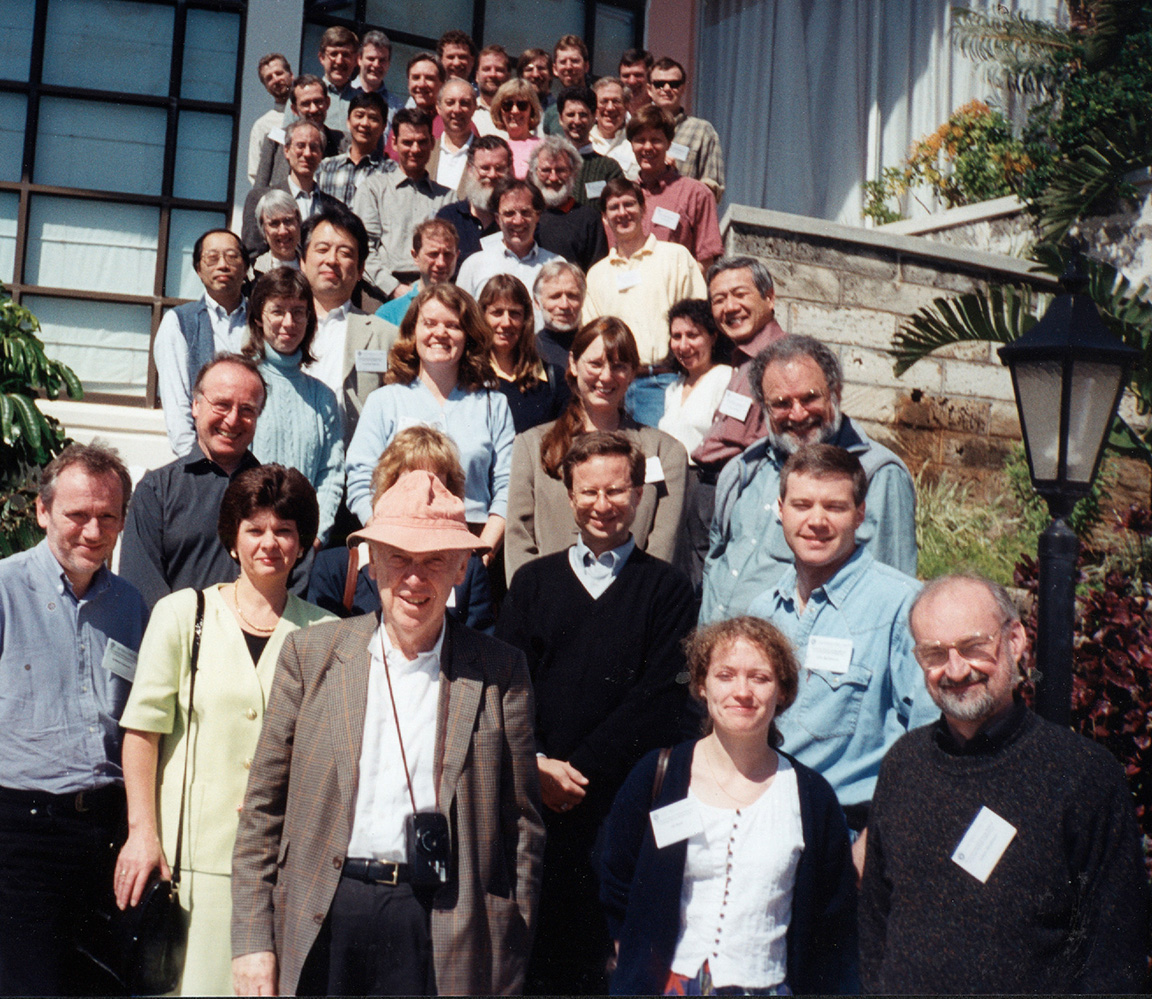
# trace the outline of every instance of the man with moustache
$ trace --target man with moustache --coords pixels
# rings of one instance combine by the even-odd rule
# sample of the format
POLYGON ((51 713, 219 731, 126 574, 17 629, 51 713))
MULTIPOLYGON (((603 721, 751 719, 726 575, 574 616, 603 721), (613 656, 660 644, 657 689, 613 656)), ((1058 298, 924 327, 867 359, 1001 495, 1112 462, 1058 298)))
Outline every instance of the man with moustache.
POLYGON ((629 101, 627 110, 630 116, 650 102, 647 86, 648 82, 648 74, 655 62, 654 56, 648 50, 631 48, 624 51, 619 59, 618 76, 629 92, 629 101))
POLYGON ((608 248, 600 213, 591 205, 579 203, 575 196, 577 177, 583 162, 575 146, 561 136, 548 136, 532 150, 529 158, 528 179, 540 191, 546 206, 538 221, 537 238, 541 246, 580 266, 586 272, 597 262, 607 256, 608 248))
POLYGON ((566 370, 573 338, 579 327, 586 290, 585 276, 580 268, 566 260, 560 259, 546 263, 537 276, 532 288, 535 306, 543 321, 536 336, 537 351, 544 362, 566 370))
POLYGON ((457 269, 467 258, 481 249, 481 242, 484 238, 499 233, 491 201, 494 188, 498 181, 512 176, 512 152, 503 137, 487 135, 473 141, 468 150, 466 167, 461 183, 462 199, 444 206, 436 213, 436 217, 446 220, 454 226, 459 238, 457 269))
POLYGON ((791 335, 777 341, 758 354, 748 374, 752 389, 768 418, 768 434, 728 464, 719 477, 703 579, 701 622, 720 620, 744 614, 752 600, 775 585, 794 560, 775 508, 782 468, 789 455, 805 444, 826 443, 842 447, 860 460, 868 482, 866 513, 854 537, 879 561, 914 577, 916 571, 915 490, 908 468, 891 450, 871 440, 840 408, 843 379, 839 361, 825 345, 810 337, 791 335))

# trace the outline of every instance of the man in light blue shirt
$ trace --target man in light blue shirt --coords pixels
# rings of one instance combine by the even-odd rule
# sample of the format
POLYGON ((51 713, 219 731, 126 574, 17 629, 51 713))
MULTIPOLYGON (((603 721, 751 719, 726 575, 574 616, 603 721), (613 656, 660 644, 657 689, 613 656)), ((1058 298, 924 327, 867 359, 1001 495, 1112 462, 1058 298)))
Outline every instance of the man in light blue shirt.
POLYGON ((856 537, 865 516, 866 475, 859 459, 839 446, 815 444, 801 448, 784 463, 777 505, 783 536, 795 559, 773 586, 751 602, 747 613, 769 620, 791 640, 802 666, 797 701, 776 721, 784 740, 782 748, 825 777, 835 790, 851 829, 860 834, 852 850, 858 871, 862 871, 868 807, 885 751, 909 729, 935 720, 939 713, 926 691, 922 673, 912 653, 914 642, 908 627, 908 611, 921 585, 913 578, 877 561, 856 537))
MULTIPOLYGON (((773 586, 793 561, 776 513, 781 469, 789 455, 805 444, 821 442, 839 446, 858 456, 867 478, 867 511, 855 537, 875 559, 911 576, 916 573, 915 489, 907 468, 895 453, 871 439, 849 418, 841 415, 840 405, 843 377, 838 359, 825 345, 808 336, 785 336, 762 350, 752 363, 749 378, 751 390, 767 417, 769 433, 727 464, 718 479, 703 580, 701 624, 746 614, 750 601, 773 586)), ((725 399, 716 418, 725 413, 730 401, 725 399)))
POLYGON ((96 445, 72 445, 44 470, 36 514, 48 537, 37 546, 0 561, 0 994, 94 994, 115 987, 77 954, 77 945, 89 942, 98 921, 97 909, 112 906, 113 870, 125 808, 118 722, 134 676, 137 652, 148 614, 139 591, 105 567, 123 524, 131 487, 129 474, 115 451, 96 445))

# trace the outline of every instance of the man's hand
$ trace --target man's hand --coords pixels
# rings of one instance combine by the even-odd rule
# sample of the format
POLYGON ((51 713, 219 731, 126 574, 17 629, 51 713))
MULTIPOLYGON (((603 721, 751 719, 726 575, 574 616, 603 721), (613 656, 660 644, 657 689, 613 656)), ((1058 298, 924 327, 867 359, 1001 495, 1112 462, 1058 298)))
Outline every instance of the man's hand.
POLYGON ((171 879, 171 872, 155 830, 138 831, 133 830, 121 850, 115 867, 114 888, 117 907, 123 911, 128 905, 134 906, 138 904, 154 870, 159 868, 162 879, 171 879))
POLYGON ((857 872, 857 887, 859 888, 862 878, 864 868, 867 836, 867 830, 866 828, 860 832, 858 837, 851 847, 852 859, 857 872))
POLYGON ((243 955, 232 959, 232 972, 234 993, 239 996, 274 996, 278 994, 277 981, 277 961, 274 951, 262 951, 243 955))
POLYGON ((565 761, 538 756, 537 761, 541 786, 542 802, 553 811, 566 812, 581 802, 586 793, 584 789, 589 780, 575 768, 565 761))

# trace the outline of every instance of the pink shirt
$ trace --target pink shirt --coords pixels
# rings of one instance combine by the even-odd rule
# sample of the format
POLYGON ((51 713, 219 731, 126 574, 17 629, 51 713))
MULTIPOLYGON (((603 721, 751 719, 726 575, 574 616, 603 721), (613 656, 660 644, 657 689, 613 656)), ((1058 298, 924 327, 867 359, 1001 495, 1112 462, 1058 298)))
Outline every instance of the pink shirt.
POLYGON ((660 240, 678 243, 687 247, 698 262, 722 255, 723 247, 718 221, 715 197, 703 183, 680 175, 676 167, 671 165, 652 185, 641 183, 645 197, 644 221, 646 230, 660 240), (665 215, 657 209, 663 209, 678 216, 673 225, 662 224, 654 219, 654 214, 665 215))

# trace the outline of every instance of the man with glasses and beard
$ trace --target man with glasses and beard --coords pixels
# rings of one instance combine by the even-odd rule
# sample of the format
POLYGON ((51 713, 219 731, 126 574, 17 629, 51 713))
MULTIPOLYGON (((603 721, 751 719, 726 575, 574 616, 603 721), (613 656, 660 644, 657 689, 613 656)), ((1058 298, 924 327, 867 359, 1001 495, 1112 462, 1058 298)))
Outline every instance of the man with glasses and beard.
POLYGON ((485 135, 471 143, 460 188, 463 198, 445 206, 436 213, 436 217, 447 221, 453 225, 459 237, 457 268, 470 256, 480 250, 483 237, 500 233, 492 203, 492 194, 498 180, 512 176, 512 153, 504 138, 492 135, 485 135))
POLYGON ((547 136, 529 155, 528 180, 541 192, 546 206, 538 221, 537 240, 541 246, 578 265, 586 272, 609 252, 600 213, 592 205, 579 203, 575 196, 576 178, 584 162, 575 146, 561 136, 547 136))
POLYGON ((758 354, 749 371, 750 388, 767 418, 768 434, 725 465, 716 484, 714 512, 705 562, 700 621, 704 623, 746 614, 750 601, 775 585, 793 560, 776 511, 780 472, 789 455, 808 443, 829 443, 845 449, 859 458, 868 481, 866 512, 854 537, 879 561, 914 577, 916 570, 915 491, 908 469, 895 453, 871 439, 840 410, 843 377, 838 359, 825 345, 810 337, 793 335, 779 339, 758 354))

